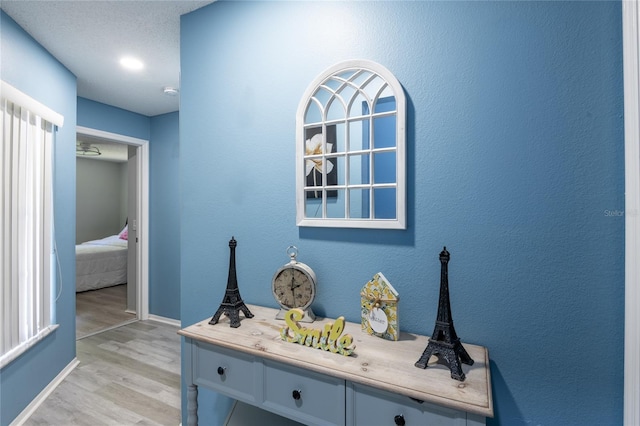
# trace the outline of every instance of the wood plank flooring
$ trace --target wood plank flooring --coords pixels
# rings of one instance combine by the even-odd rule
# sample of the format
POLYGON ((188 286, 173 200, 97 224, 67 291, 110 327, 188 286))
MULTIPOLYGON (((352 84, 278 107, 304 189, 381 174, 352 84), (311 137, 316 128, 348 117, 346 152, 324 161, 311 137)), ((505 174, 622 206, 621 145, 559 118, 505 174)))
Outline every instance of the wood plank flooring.
POLYGON ((127 284, 95 290, 76 293, 76 338, 79 339, 114 326, 135 320, 136 315, 125 311, 127 307, 127 284))
POLYGON ((49 426, 152 425, 167 425, 176 426, 180 424, 180 338, 177 334, 178 327, 152 321, 139 321, 87 337, 77 341, 77 356, 80 363, 24 424, 30 426, 45 425, 49 426))

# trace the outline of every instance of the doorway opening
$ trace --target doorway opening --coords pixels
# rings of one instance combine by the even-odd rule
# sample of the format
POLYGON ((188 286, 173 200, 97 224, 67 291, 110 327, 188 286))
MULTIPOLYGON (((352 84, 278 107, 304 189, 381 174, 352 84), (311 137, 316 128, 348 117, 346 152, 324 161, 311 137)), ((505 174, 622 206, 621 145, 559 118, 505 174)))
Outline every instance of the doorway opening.
POLYGON ((78 209, 87 204, 89 213, 78 211, 77 226, 78 239, 76 243, 77 277, 76 298, 77 340, 132 321, 148 319, 148 223, 149 209, 148 198, 149 152, 148 141, 123 135, 77 126, 78 149, 78 179, 94 180, 92 183, 78 181, 78 209), (114 213, 114 207, 105 205, 99 210, 92 203, 102 202, 108 192, 117 192, 116 196, 121 198, 114 213), (95 187, 97 194, 85 195, 95 201, 79 200, 81 185, 90 185, 89 194, 95 187), (115 162, 110 164, 85 159, 102 155, 101 147, 106 157, 111 155, 115 162), (112 178, 92 177, 105 167, 116 182, 103 182, 112 178), (109 229, 97 229, 105 222, 110 222, 109 229), (91 216, 99 216, 109 209, 108 217, 96 218, 91 216), (125 310, 109 308, 113 305, 119 306, 126 305, 125 310), (104 191, 105 196, 101 197, 100 191, 104 191), (118 160, 117 155, 125 155, 118 160), (80 240, 90 239, 88 243, 80 240), (121 263, 116 262, 124 262, 124 272, 121 263))

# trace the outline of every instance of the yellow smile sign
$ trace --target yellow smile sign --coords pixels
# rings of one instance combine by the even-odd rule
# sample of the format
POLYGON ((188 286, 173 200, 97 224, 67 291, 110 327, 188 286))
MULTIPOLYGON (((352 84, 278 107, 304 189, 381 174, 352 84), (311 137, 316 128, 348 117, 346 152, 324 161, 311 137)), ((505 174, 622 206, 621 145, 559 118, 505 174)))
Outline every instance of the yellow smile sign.
POLYGON ((319 349, 341 354, 347 356, 352 354, 355 348, 352 336, 348 334, 341 335, 344 330, 344 317, 339 317, 333 322, 325 324, 322 330, 302 327, 297 323, 303 318, 304 314, 301 309, 296 308, 287 311, 284 318, 287 325, 280 330, 281 339, 288 342, 297 343, 319 349))

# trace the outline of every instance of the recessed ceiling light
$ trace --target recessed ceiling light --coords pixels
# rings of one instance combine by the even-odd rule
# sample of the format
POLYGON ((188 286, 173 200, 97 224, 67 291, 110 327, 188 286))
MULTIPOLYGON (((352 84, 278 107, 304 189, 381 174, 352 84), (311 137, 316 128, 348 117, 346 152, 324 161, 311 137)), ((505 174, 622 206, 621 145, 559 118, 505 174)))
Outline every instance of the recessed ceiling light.
POLYGON ((122 57, 120 60, 120 64, 125 68, 131 70, 136 71, 140 70, 144 68, 144 64, 139 59, 132 57, 128 56, 126 57, 122 57))

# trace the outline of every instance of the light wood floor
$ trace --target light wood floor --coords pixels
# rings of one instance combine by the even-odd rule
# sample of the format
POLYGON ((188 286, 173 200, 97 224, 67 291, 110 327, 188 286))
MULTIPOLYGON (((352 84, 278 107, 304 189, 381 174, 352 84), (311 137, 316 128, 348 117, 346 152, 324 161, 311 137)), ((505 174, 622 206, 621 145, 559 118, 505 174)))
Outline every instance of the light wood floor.
POLYGON ((136 315, 125 311, 127 307, 127 284, 121 285, 95 290, 76 293, 76 338, 79 339, 114 326, 134 320, 136 315))
POLYGON ((65 379, 27 421, 25 425, 69 426, 132 425, 167 425, 176 426, 180 424, 180 339, 177 333, 178 327, 152 321, 139 321, 87 337, 77 341, 77 354, 80 364, 65 379))

